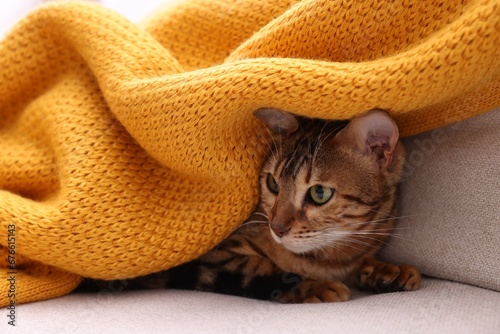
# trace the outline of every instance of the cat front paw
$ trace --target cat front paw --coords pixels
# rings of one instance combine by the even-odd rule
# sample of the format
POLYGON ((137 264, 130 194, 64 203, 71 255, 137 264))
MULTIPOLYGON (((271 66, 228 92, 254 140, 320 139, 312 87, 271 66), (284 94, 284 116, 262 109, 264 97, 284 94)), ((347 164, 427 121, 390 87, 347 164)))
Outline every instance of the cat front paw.
POLYGON ((363 266, 360 270, 358 280, 360 289, 365 290, 371 290, 377 293, 381 293, 418 290, 420 288, 421 276, 419 272, 414 267, 407 265, 399 265, 389 264, 377 261, 372 261, 363 266))
POLYGON ((349 301, 351 294, 349 288, 340 281, 325 282, 311 281, 305 281, 305 289, 307 289, 305 296, 302 302, 305 303, 313 303, 336 302, 349 301))

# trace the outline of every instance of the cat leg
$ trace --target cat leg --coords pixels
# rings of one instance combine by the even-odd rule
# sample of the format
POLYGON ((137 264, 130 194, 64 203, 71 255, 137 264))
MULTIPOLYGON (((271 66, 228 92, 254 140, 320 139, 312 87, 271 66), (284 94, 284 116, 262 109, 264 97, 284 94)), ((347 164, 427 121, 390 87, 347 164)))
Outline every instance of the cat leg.
MULTIPOLYGON (((297 275, 288 273, 281 276, 281 281, 279 285, 274 282, 274 286, 279 288, 273 289, 270 295, 272 300, 282 303, 292 304, 311 303, 324 303, 341 302, 349 300, 351 296, 351 292, 346 285, 339 281, 319 281, 301 278, 297 275), (282 284, 286 282, 287 284, 282 284)), ((267 276, 269 277, 261 277, 260 280, 273 280, 278 277, 267 276)))
POLYGON ((397 265, 385 263, 373 258, 368 258, 360 268, 357 276, 358 286, 361 290, 371 290, 377 293, 381 293, 403 291, 411 291, 420 289, 421 275, 414 267, 407 265, 397 265))
POLYGON ((235 272, 226 272, 218 272, 210 287, 200 290, 245 297, 262 300, 268 300, 283 303, 314 303, 346 301, 350 299, 350 291, 348 287, 339 281, 325 282, 302 278, 298 275, 291 273, 283 273, 270 275, 249 277, 235 272))
POLYGON ((279 298, 278 301, 286 303, 312 303, 337 302, 346 301, 350 299, 350 289, 340 281, 328 281, 324 282, 308 279, 303 279, 300 283, 296 290, 289 291, 279 298))

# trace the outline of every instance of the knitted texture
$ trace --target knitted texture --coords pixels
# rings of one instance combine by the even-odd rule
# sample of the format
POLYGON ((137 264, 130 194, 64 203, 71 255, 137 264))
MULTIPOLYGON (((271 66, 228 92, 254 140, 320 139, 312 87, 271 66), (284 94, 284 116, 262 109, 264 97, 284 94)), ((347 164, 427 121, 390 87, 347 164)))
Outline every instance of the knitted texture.
MULTIPOLYGON (((84 276, 105 279, 119 279, 152 273, 191 260, 217 244, 248 216, 258 200, 258 170, 265 156, 267 132, 251 113, 259 107, 270 106, 313 117, 345 120, 374 107, 391 111, 403 135, 410 135, 474 116, 500 104, 500 6, 498 0, 423 0, 419 1, 349 0, 187 0, 156 13, 140 28, 111 11, 95 5, 59 2, 42 7, 20 22, 0 44, 0 198, 1 292, 10 288, 7 252, 9 226, 14 225, 15 274, 16 302, 20 303, 56 297, 70 292, 84 276)), ((11 299, 4 293, 0 294, 0 305, 7 305, 11 299)))

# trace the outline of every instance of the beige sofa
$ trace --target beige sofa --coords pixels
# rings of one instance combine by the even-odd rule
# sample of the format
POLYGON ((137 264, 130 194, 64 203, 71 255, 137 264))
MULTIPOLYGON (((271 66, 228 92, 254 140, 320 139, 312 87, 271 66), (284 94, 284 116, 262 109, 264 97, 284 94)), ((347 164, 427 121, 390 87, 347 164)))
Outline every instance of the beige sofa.
POLYGON ((19 306, 17 331, 23 333, 283 333, 500 333, 500 156, 498 150, 500 139, 500 108, 478 117, 441 129, 404 139, 408 150, 408 162, 401 191, 401 218, 394 236, 382 255, 389 260, 414 264, 426 275, 420 291, 375 295, 356 292, 350 302, 329 304, 284 305, 235 297, 200 292, 168 290, 123 292, 104 291, 98 294, 75 294, 56 299, 19 306))
MULTIPOLYGON (((401 218, 394 236, 382 255, 390 261, 411 263, 420 269, 425 275, 421 291, 375 295, 355 292, 352 300, 346 303, 306 305, 285 305, 207 293, 169 290, 124 292, 110 291, 97 294, 74 294, 56 299, 17 306, 16 328, 9 326, 5 315, 0 326, 0 333, 260 333, 500 333, 500 156, 498 150, 500 139, 500 108, 473 119, 406 139, 408 159, 401 191, 401 218)), ((139 1, 134 2, 102 1, 106 5, 120 9, 123 14, 145 12, 151 7, 139 1)), ((5 30, 8 21, 0 20, 1 28, 5 30)), ((25 1, 26 6, 36 5, 37 1, 25 1)), ((9 17, 4 6, 0 14, 9 17)), ((28 8, 18 8, 18 15, 28 8)))

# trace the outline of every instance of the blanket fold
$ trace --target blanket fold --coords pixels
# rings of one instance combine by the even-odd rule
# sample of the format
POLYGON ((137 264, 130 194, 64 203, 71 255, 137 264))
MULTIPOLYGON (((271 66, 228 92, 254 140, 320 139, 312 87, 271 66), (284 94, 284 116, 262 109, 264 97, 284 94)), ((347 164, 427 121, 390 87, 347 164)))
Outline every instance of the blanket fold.
POLYGON ((303 0, 288 1, 186 0, 158 12, 140 28, 115 13, 96 5, 69 2, 44 5, 20 22, 0 44, 0 218, 1 290, 15 290, 15 296, 1 295, 0 304, 20 303, 56 297, 71 292, 84 276, 105 279, 120 279, 156 272, 193 259, 217 244, 245 219, 256 204, 258 194, 257 177, 266 149, 267 133, 251 114, 258 107, 272 106, 306 116, 345 120, 371 108, 387 109, 394 117, 403 135, 410 135, 475 116, 500 104, 500 5, 497 0, 393 2, 382 0, 359 1, 303 0))

